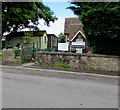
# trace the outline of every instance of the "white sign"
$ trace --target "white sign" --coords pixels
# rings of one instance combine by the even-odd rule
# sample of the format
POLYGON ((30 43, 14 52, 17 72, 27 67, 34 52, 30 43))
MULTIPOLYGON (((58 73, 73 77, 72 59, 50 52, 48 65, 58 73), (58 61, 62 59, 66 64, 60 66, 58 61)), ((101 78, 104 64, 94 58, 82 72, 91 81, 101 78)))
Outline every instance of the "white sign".
POLYGON ((72 42, 72 45, 85 45, 85 42, 72 42))
POLYGON ((68 42, 66 43, 58 43, 58 51, 68 51, 69 47, 69 43, 68 42))
POLYGON ((85 48, 85 42, 81 41, 82 42, 72 42, 72 48, 85 48))
POLYGON ((72 45, 72 48, 85 48, 85 45, 72 45))

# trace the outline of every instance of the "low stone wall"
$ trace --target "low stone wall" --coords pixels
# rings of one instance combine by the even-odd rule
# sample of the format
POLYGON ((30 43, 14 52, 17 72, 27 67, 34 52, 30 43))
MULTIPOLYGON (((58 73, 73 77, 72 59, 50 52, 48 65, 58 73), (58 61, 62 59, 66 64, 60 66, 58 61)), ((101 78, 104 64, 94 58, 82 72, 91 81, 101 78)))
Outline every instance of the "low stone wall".
MULTIPOLYGON (((17 49, 12 49, 14 48, 10 49, 3 49, 3 62, 12 62, 21 63, 30 62, 33 56, 31 50, 25 48, 19 51, 22 52, 16 55, 15 54, 15 50, 17 49)), ((19 50, 18 48, 17 50, 19 50)))
POLYGON ((15 55, 14 50, 12 49, 3 49, 3 61, 13 62, 15 55))
POLYGON ((3 62, 21 62, 21 57, 19 57, 15 58, 15 54, 14 50, 16 49, 3 49, 3 62))
POLYGON ((93 70, 97 70, 112 71, 120 71, 119 68, 120 57, 118 56, 105 55, 91 54, 85 54, 63 53, 53 52, 55 53, 49 52, 37 52, 36 55, 36 63, 40 63, 41 62, 49 64, 62 63, 60 62, 65 63, 66 63, 70 66, 76 68, 82 69, 93 70))

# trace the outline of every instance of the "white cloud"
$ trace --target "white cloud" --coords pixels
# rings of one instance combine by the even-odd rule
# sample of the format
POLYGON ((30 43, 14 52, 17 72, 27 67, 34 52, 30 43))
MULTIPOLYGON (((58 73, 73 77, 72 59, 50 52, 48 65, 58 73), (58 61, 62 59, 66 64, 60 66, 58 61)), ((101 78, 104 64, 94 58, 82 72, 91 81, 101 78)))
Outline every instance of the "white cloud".
MULTIPOLYGON (((48 27, 49 26, 45 25, 45 21, 42 19, 39 20, 39 25, 37 27, 41 30, 46 30, 47 32, 47 34, 55 34, 57 37, 61 32, 64 33, 64 26, 65 18, 61 17, 58 17, 58 21, 57 19, 54 23, 52 22, 50 22, 50 26, 48 27)), ((29 31, 29 29, 27 28, 23 29, 18 31, 29 31)), ((33 23, 28 24, 31 25, 33 25, 33 23)))
POLYGON ((58 35, 62 32, 63 34, 64 30, 64 26, 65 18, 61 17, 58 17, 58 21, 57 19, 54 23, 50 22, 50 26, 49 27, 45 25, 44 24, 44 20, 39 20, 39 24, 40 23, 38 26, 40 30, 46 30, 48 34, 53 34, 58 35))

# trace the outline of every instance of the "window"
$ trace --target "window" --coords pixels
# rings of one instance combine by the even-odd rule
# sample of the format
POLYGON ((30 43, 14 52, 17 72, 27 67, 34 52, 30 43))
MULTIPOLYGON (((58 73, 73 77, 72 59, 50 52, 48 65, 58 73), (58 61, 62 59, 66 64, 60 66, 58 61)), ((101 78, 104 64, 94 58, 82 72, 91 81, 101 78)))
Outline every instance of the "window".
POLYGON ((52 39, 52 44, 55 44, 55 39, 52 39))
POLYGON ((83 39, 76 39, 76 42, 83 42, 83 39))
POLYGON ((46 44, 46 40, 47 40, 45 35, 45 42, 46 44))

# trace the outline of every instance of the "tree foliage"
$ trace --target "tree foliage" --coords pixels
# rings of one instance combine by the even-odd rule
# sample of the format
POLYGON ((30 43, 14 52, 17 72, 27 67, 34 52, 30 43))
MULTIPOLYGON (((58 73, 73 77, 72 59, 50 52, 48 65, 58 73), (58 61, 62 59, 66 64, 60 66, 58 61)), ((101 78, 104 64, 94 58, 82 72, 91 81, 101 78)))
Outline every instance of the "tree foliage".
POLYGON ((16 30, 21 29, 27 28, 29 27, 29 23, 33 23, 33 26, 31 26, 35 29, 39 29, 35 27, 39 24, 39 19, 43 19, 49 27, 49 25, 50 21, 54 22, 57 19, 53 12, 51 11, 49 7, 45 6, 42 2, 3 2, 2 5, 2 33, 7 32, 14 31, 18 31, 16 30))
POLYGON ((58 36, 58 42, 61 43, 65 43, 65 35, 62 33, 61 32, 58 36))
POLYGON ((104 48, 103 45, 107 47, 110 49, 110 45, 108 44, 112 44, 111 41, 115 42, 116 48, 118 44, 117 44, 120 39, 120 34, 119 36, 120 28, 120 2, 72 2, 71 4, 75 5, 68 8, 72 10, 73 10, 74 14, 78 15, 84 26, 83 29, 86 35, 88 41, 90 45, 89 46, 95 49, 96 48, 103 52, 104 48), (100 48, 103 48, 103 49, 100 50, 100 48))

